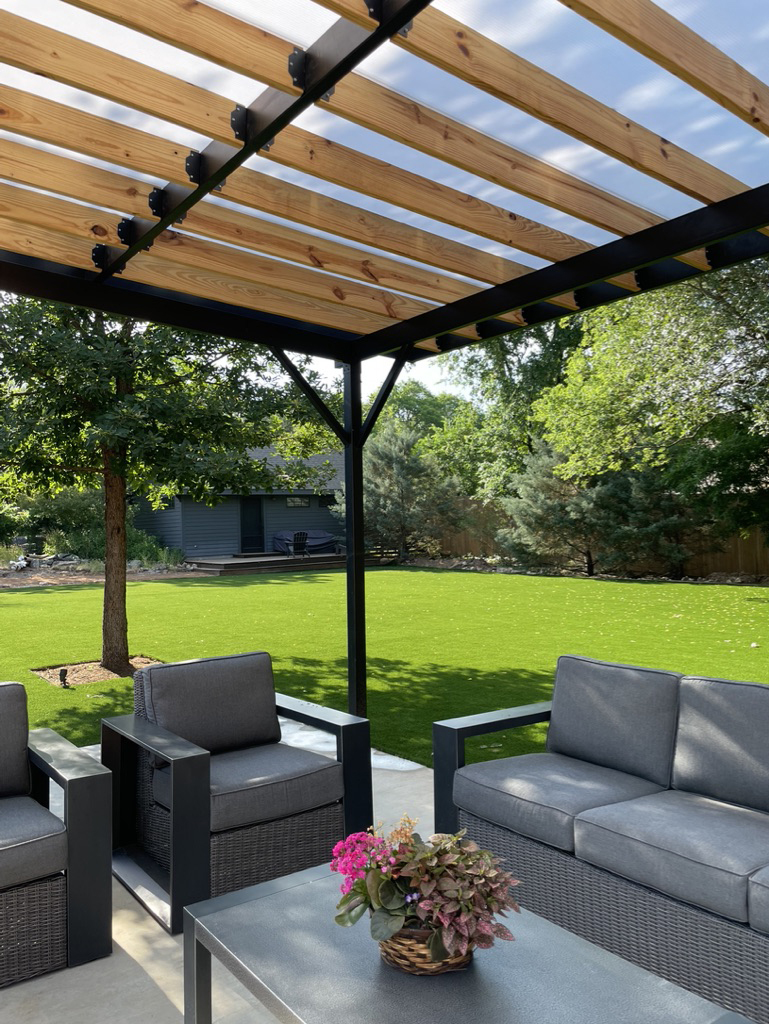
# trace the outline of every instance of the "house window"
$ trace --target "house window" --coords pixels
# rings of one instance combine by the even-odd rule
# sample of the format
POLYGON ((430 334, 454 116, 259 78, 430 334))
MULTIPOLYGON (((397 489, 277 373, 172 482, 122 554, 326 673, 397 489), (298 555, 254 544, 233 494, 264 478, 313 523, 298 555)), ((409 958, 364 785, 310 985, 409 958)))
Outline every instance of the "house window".
POLYGON ((310 500, 309 496, 288 496, 286 499, 286 506, 289 508, 310 508, 310 500))
POLYGON ((319 496, 319 508, 328 508, 337 505, 337 499, 335 494, 325 494, 319 496))

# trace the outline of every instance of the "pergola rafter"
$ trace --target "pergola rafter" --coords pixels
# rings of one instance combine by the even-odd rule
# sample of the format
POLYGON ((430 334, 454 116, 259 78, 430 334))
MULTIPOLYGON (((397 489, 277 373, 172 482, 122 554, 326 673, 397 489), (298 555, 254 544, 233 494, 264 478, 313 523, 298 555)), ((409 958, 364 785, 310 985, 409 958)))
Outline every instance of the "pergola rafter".
POLYGON ((259 18, 274 0, 249 7, 249 21, 238 16, 238 0, 45 0, 42 5, 96 20, 90 37, 27 17, 16 0, 0 0, 0 288, 239 338, 268 346, 345 446, 348 496, 349 654, 350 708, 365 710, 365 633, 363 622, 362 448, 403 365, 765 254, 769 249, 769 184, 745 181, 732 154, 769 134, 769 86, 652 0, 560 0, 574 31, 589 20, 622 63, 643 56, 688 88, 678 131, 670 139, 506 46, 480 23, 462 23, 455 0, 284 0, 330 18, 328 30, 303 49, 293 42, 302 26, 286 24, 279 35, 259 18), (345 367, 345 422, 339 423, 292 362, 292 352, 336 360, 345 367), (737 119, 742 138, 723 147, 723 164, 693 145, 688 113, 701 102, 718 104, 718 118, 737 119), (505 109, 564 140, 565 151, 528 152, 487 130, 505 109), (362 420, 360 363, 376 355, 390 356, 393 366, 365 424, 362 420), (358 65, 391 40, 393 59, 409 62, 387 83, 372 80, 358 65), (141 37, 173 49, 173 73, 142 53, 141 37), (318 106, 333 131, 313 132, 296 118, 318 106), (441 90, 448 81, 464 98, 452 115, 443 110, 441 90), (584 178, 575 172, 575 156, 600 155, 584 178), (418 74, 420 99, 393 85, 418 74), (619 195, 614 179, 633 182, 634 195, 619 195), (484 102, 494 104, 492 116, 473 118, 484 102), (28 75, 50 83, 39 94, 28 75), (655 211, 660 196, 669 212, 655 211))

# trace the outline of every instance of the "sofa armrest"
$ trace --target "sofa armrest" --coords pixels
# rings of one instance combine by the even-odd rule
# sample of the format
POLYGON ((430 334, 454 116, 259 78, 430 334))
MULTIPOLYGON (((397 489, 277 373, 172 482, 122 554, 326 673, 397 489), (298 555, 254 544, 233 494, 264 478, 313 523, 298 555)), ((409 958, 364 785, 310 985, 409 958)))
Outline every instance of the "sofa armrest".
POLYGON ((181 929, 181 909, 185 904, 207 898, 210 893, 210 752, 136 715, 126 715, 102 720, 102 761, 113 773, 113 848, 129 847, 135 842, 136 770, 138 749, 166 761, 170 768, 171 803, 170 812, 170 868, 167 889, 171 896, 171 930, 175 933, 181 929))
POLYGON ((28 746, 32 777, 32 792, 36 799, 48 807, 48 783, 51 779, 63 789, 64 820, 67 834, 68 964, 74 966, 108 955, 112 952, 111 931, 112 894, 111 889, 111 818, 112 778, 109 769, 51 729, 43 728, 30 731, 28 746))
POLYGON ((468 737, 549 721, 552 709, 552 702, 542 702, 509 709, 440 721, 433 723, 433 754, 435 825, 437 832, 455 833, 458 827, 457 810, 453 800, 453 784, 455 771, 465 765, 465 742, 468 737))
POLYGON ((366 830, 373 822, 373 804, 371 762, 370 729, 369 720, 277 692, 276 703, 278 714, 290 719, 307 724, 336 736, 337 759, 342 765, 344 785, 344 813, 346 834, 366 830))

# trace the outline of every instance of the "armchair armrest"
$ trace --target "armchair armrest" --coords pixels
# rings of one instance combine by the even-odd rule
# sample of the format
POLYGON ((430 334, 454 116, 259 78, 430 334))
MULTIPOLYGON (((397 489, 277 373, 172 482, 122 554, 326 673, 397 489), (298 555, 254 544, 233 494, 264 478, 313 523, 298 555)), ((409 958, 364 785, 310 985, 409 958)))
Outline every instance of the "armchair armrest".
POLYGON ((181 929, 181 909, 186 904, 208 898, 210 894, 210 752, 134 714, 102 720, 102 760, 113 772, 113 848, 129 846, 135 841, 135 795, 137 751, 141 749, 169 764, 171 800, 170 831, 170 869, 167 888, 171 895, 170 926, 173 933, 181 929))
POLYGON ((465 742, 468 737, 549 721, 552 709, 552 702, 542 702, 514 708, 440 721, 433 723, 433 753, 435 824, 437 832, 456 833, 458 826, 457 810, 453 800, 453 788, 454 772, 465 765, 465 742))
POLYGON ((112 950, 111 935, 111 817, 112 779, 110 770, 51 729, 43 728, 30 731, 28 746, 32 777, 32 792, 37 800, 48 807, 48 779, 62 786, 64 799, 64 818, 67 834, 68 963, 72 966, 108 955, 112 950))
POLYGON ((276 697, 277 713, 287 718, 307 724, 336 736, 337 760, 342 764, 344 787, 344 813, 346 834, 366 830, 373 822, 373 805, 370 734, 370 724, 368 719, 356 716, 277 692, 276 697))

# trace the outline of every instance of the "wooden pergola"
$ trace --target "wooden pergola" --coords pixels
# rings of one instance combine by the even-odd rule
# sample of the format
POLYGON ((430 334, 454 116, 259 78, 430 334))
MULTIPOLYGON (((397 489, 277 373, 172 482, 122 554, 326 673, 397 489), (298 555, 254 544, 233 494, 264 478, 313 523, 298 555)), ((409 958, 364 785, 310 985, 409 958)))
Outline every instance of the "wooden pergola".
MULTIPOLYGON (((749 259, 769 251, 769 184, 745 182, 547 71, 450 13, 458 0, 313 0, 333 16, 329 29, 308 46, 296 46, 288 18, 279 35, 263 27, 260 16, 275 0, 242 5, 238 0, 47 0, 48 5, 88 12, 90 31, 70 33, 7 9, 0 11, 0 62, 12 71, 0 87, 0 289, 253 341, 273 352, 345 446, 347 488, 349 709, 365 713, 365 663, 362 452, 367 436, 404 365, 749 259), (608 170, 630 168, 678 213, 665 216, 512 143, 443 109, 443 83, 463 99, 447 105, 464 112, 489 101, 495 125, 519 114, 604 157, 608 170), (288 353, 323 357, 344 365, 345 417, 340 423, 296 368, 288 353), (435 82, 433 103, 414 98, 355 70, 381 48, 392 50, 396 80, 435 82), (390 356, 393 366, 365 422, 361 412, 360 363, 374 356, 390 356), (296 123, 317 107, 337 129, 321 136, 296 123), (221 72, 227 88, 208 88, 221 72), (111 42, 100 43, 99 24, 111 42)), ((769 135, 769 86, 651 0, 560 0, 577 26, 584 18, 610 39, 618 62, 640 55, 761 142, 769 135)), ((512 19, 511 0, 494 0, 512 19)))

